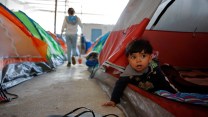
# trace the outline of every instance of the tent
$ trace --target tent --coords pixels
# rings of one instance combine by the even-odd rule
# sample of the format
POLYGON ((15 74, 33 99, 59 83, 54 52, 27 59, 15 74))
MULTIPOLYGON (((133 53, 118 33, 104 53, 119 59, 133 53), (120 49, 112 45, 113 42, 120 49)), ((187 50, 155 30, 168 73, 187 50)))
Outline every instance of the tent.
MULTIPOLYGON (((29 19, 27 23, 31 25, 25 25, 14 13, 1 4, 0 5, 0 35, 1 33, 0 42, 0 78, 1 82, 0 85, 1 90, 7 89, 27 80, 28 80, 37 75, 43 74, 43 73, 51 71, 56 68, 57 65, 63 63, 63 56, 62 54, 63 50, 61 50, 59 46, 46 31, 41 28, 38 24, 33 21, 33 23, 29 22, 32 19, 29 19), (31 30, 28 29, 33 29, 31 30)), ((22 16, 21 16, 21 18, 27 18, 22 16)))
MULTIPOLYGON (((148 39, 152 44, 154 49, 154 53, 157 54, 161 64, 168 64, 172 65, 176 68, 183 70, 187 70, 192 72, 192 70, 200 70, 207 74, 208 62, 208 55, 204 54, 208 51, 208 40, 207 42, 208 34, 208 24, 206 20, 208 17, 208 0, 202 0, 198 1, 192 0, 130 0, 126 7, 122 13, 113 30, 110 34, 99 56, 99 68, 95 72, 94 78, 98 80, 103 89, 110 95, 112 91, 114 84, 119 76, 119 73, 122 73, 128 63, 124 53, 126 45, 132 40, 142 37, 148 39)), ((129 85, 124 92, 120 106, 127 116, 131 117, 146 116, 150 117, 159 116, 208 116, 208 110, 207 106, 196 105, 172 100, 156 95, 147 92, 132 85, 129 85)))
POLYGON ((67 50, 67 46, 63 39, 58 37, 58 36, 49 31, 47 31, 53 38, 61 47, 64 51, 65 54, 67 50))
POLYGON ((111 32, 107 32, 107 33, 97 39, 96 42, 95 46, 93 47, 93 51, 100 53, 102 49, 104 44, 105 44, 105 42, 108 37, 110 33, 111 32))
POLYGON ((103 35, 97 38, 88 50, 86 54, 87 54, 86 57, 86 64, 88 67, 88 71, 91 72, 91 73, 90 78, 92 74, 93 77, 93 72, 94 68, 96 68, 98 64, 98 56, 101 51, 102 50, 105 43, 110 33, 111 32, 108 32, 103 35))
POLYGON ((100 53, 106 41, 106 40, 108 37, 110 33, 111 32, 109 32, 105 33, 105 34, 101 36, 96 39, 88 50, 87 54, 88 54, 92 51, 95 52, 100 53))
MULTIPOLYGON (((32 35, 41 40, 42 40, 48 44, 47 55, 48 60, 52 61, 50 63, 55 67, 61 64, 63 64, 63 60, 64 62, 66 59, 65 54, 64 56, 64 52, 60 45, 59 46, 58 42, 52 37, 56 35, 52 35, 46 31, 36 22, 32 19, 27 16, 24 12, 20 11, 13 11, 13 12, 17 17, 27 28, 32 34, 32 35)), ((62 42, 62 46, 64 43, 65 42, 62 42)))

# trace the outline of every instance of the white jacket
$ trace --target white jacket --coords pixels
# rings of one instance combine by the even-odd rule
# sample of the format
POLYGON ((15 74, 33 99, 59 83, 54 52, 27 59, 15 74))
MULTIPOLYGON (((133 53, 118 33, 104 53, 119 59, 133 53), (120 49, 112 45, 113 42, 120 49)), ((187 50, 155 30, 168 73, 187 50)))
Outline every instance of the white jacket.
POLYGON ((62 35, 64 31, 66 35, 67 34, 77 34, 78 30, 78 24, 80 27, 82 31, 83 24, 82 26, 82 24, 80 18, 76 16, 77 18, 77 23, 73 25, 74 24, 68 23, 67 19, 68 21, 67 17, 68 17, 67 15, 64 19, 61 32, 62 35))

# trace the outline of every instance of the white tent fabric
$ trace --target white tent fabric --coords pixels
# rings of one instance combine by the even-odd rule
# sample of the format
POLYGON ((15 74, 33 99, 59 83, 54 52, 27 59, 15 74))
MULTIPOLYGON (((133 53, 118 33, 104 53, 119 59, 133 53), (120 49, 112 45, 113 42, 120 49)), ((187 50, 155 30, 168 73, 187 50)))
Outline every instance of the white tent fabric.
POLYGON ((158 16, 159 15, 161 10, 164 9, 164 8, 170 0, 166 0, 160 5, 155 13, 148 26, 147 25, 147 29, 158 30, 172 31, 187 32, 208 32, 208 25, 207 20, 203 20, 206 19, 208 19, 208 9, 207 4, 208 6, 208 1, 206 0, 199 0, 201 1, 195 0, 175 0, 173 3, 162 16, 159 21, 154 27, 153 24, 155 20, 158 16))
POLYGON ((162 0, 130 0, 128 4, 126 5, 129 6, 125 8, 116 24, 114 28, 114 32, 116 30, 120 30, 125 29, 130 26, 134 24, 138 24, 140 22, 145 18, 151 18, 154 12, 157 8, 161 1, 162 0))

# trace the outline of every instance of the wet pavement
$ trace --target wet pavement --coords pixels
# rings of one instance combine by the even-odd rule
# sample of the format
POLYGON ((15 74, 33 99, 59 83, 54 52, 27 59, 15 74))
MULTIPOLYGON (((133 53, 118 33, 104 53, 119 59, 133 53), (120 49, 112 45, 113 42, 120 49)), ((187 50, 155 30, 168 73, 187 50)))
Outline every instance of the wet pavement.
POLYGON ((109 99, 106 93, 102 90, 95 79, 88 78, 90 74, 89 72, 84 64, 80 64, 72 65, 70 68, 66 67, 66 63, 57 68, 56 70, 33 78, 14 87, 8 90, 8 92, 16 94, 20 97, 8 103, 0 104, 0 117, 46 117, 50 115, 63 115, 78 107, 84 106, 93 110, 97 113, 99 113, 103 115, 112 113, 117 115, 120 117, 124 117, 124 115, 120 109, 116 107, 104 107, 100 105, 109 99))

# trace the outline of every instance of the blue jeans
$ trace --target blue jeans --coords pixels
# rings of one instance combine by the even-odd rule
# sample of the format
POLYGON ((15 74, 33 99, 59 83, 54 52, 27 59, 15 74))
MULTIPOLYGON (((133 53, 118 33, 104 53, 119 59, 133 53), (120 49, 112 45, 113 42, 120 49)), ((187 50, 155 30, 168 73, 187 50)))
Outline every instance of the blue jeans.
POLYGON ((68 62, 72 63, 71 62, 71 57, 74 56, 78 56, 76 49, 77 41, 77 39, 78 35, 76 34, 69 34, 71 35, 66 35, 66 39, 67 49, 67 54, 68 62))

